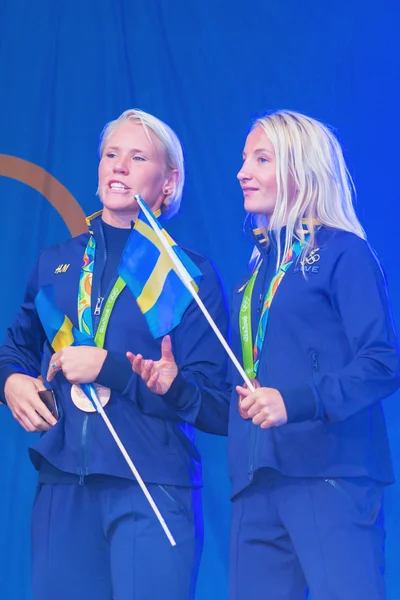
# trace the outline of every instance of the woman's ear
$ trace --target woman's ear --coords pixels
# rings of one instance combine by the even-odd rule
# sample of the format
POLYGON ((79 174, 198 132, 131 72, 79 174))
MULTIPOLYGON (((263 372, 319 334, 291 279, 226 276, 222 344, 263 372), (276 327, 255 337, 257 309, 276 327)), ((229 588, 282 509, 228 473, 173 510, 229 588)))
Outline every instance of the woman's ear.
POLYGON ((178 184, 179 180, 179 173, 177 169, 172 169, 168 174, 164 183, 163 190, 164 195, 168 197, 173 196, 175 192, 177 184, 178 184))

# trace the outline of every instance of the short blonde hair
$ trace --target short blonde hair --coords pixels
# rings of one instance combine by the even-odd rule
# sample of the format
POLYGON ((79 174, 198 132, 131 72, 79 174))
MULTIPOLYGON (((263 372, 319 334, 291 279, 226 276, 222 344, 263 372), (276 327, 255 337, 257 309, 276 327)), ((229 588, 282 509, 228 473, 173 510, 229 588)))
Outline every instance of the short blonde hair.
POLYGON ((131 121, 135 123, 140 123, 144 128, 147 134, 149 129, 155 134, 164 149, 166 166, 169 169, 177 169, 179 177, 172 194, 165 200, 161 209, 165 219, 170 218, 179 212, 181 202, 185 176, 183 151, 181 143, 175 132, 165 123, 156 117, 139 109, 128 109, 121 114, 118 118, 106 124, 100 136, 99 149, 100 158, 107 140, 116 128, 124 121, 131 121))

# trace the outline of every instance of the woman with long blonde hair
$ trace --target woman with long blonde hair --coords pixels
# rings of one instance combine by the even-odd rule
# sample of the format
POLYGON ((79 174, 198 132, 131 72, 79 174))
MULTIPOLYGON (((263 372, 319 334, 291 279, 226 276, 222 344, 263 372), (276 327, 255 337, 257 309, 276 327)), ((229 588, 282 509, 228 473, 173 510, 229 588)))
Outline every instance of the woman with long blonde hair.
MULTIPOLYGON (((247 224, 255 245, 249 272, 234 290, 231 314, 233 351, 242 359, 248 376, 254 380, 255 391, 248 390, 232 368, 228 454, 232 491, 232 520, 229 600, 302 600, 310 590, 313 600, 383 600, 385 596, 383 574, 385 534, 382 517, 382 486, 394 482, 384 416, 379 402, 400 387, 400 363, 383 274, 353 208, 354 188, 338 141, 329 128, 308 116, 281 110, 257 120, 246 140, 242 167, 238 174, 248 215, 247 224)), ((184 383, 171 354, 156 362, 132 356, 132 367, 155 393, 159 383, 167 391, 176 377, 188 408, 196 397, 184 383)))
POLYGON ((250 271, 234 290, 232 312, 232 343, 237 356, 242 357, 247 374, 254 379, 256 391, 250 392, 233 372, 229 438, 229 458, 233 504, 231 542, 230 600, 269 598, 273 600, 301 600, 310 590, 313 600, 375 600, 384 599, 383 556, 382 486, 394 482, 384 418, 380 401, 400 387, 399 358, 382 271, 353 208, 354 187, 338 141, 328 126, 296 112, 278 111, 256 120, 245 142, 242 166, 238 174, 248 218, 247 225, 255 244, 250 271))

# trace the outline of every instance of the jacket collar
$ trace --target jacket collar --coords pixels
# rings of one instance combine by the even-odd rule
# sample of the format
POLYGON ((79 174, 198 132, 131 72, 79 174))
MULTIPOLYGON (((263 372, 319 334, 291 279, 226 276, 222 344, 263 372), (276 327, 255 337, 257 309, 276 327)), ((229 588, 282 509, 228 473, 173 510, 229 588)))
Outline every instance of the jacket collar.
MULTIPOLYGON (((276 248, 277 244, 277 240, 276 231, 268 229, 268 226, 260 227, 254 227, 255 215, 249 215, 246 219, 244 229, 247 234, 258 249, 263 254, 268 253, 272 248, 276 248)), ((302 221, 302 227, 305 234, 310 232, 309 231, 310 220, 305 218, 302 221)), ((286 230, 286 226, 281 228, 280 236, 281 246, 285 246, 286 230)), ((315 227, 320 226, 320 222, 314 218, 313 223, 315 227)))
POLYGON ((93 235, 94 231, 94 227, 96 229, 98 225, 98 222, 101 221, 102 210, 99 210, 91 215, 86 217, 86 222, 89 232, 89 233, 93 235))

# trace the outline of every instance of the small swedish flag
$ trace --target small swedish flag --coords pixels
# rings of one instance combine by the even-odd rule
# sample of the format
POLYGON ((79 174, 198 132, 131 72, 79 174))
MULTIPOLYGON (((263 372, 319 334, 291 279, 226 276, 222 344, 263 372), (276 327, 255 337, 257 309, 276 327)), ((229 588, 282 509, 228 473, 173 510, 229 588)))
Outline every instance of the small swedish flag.
MULTIPOLYGON (((135 297, 141 311, 145 317, 153 337, 157 338, 165 335, 179 324, 186 309, 192 300, 192 296, 179 277, 176 267, 152 227, 143 208, 139 214, 122 256, 118 272, 135 297)), ((192 278, 193 289, 197 292, 199 283, 202 273, 195 264, 175 242, 160 224, 154 215, 151 215, 153 221, 192 278)))
POLYGON ((49 284, 40 288, 36 296, 35 301, 36 308, 41 322, 47 337, 51 345, 56 352, 67 346, 74 345, 86 345, 95 346, 94 342, 92 338, 86 334, 81 332, 74 326, 71 321, 57 306, 55 302, 53 286, 49 284))

